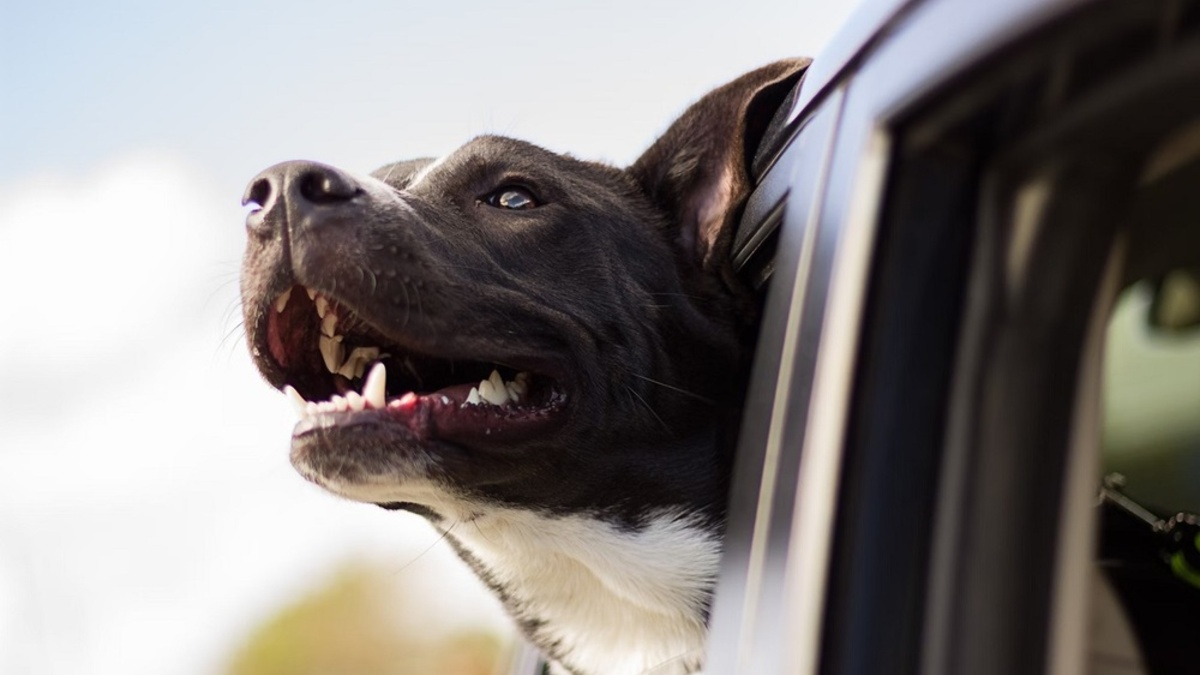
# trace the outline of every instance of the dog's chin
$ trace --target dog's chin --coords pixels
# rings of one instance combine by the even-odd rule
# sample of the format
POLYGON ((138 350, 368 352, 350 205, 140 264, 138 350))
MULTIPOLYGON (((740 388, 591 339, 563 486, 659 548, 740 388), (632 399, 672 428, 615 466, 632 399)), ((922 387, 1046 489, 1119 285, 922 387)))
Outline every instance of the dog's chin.
POLYGON ((310 416, 297 424, 292 435, 291 463, 309 480, 334 493, 353 500, 381 504, 408 502, 432 505, 465 482, 470 483, 473 474, 512 457, 533 438, 549 435, 561 424, 563 399, 556 397, 544 405, 510 409, 487 405, 461 405, 442 393, 406 396, 401 404, 386 409, 327 413, 310 416))

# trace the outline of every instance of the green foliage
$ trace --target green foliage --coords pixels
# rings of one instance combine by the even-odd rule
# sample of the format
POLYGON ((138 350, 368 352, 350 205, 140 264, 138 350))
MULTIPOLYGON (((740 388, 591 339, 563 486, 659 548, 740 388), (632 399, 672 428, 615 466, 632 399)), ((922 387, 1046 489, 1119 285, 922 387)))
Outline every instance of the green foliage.
POLYGON ((413 634, 404 627, 421 625, 421 608, 410 599, 406 602, 403 585, 392 572, 356 563, 339 570, 327 584, 283 610, 252 632, 230 662, 226 675, 493 675, 503 655, 502 643, 497 635, 481 631, 466 631, 453 634, 413 634))

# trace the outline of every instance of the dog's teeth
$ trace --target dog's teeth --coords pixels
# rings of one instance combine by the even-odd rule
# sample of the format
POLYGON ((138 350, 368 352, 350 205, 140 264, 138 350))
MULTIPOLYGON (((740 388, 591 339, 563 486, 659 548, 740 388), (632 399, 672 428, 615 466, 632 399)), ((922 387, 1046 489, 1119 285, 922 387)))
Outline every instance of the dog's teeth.
POLYGON ((510 389, 515 391, 522 396, 528 393, 528 382, 529 378, 527 373, 519 373, 514 380, 508 383, 507 384, 510 389))
POLYGON ((284 310, 290 298, 292 291, 291 287, 289 289, 280 295, 276 300, 274 304, 274 308, 277 313, 282 313, 284 310))
POLYGON ((310 301, 314 301, 317 295, 317 291, 313 289, 306 287, 306 291, 310 301))
POLYGON ((474 387, 470 390, 466 403, 476 405, 480 404, 481 402, 480 394, 478 388, 474 387))
POLYGON ((330 399, 336 411, 341 412, 346 412, 349 408, 349 401, 344 397, 339 395, 335 395, 330 399))
POLYGON ((318 315, 322 320, 326 318, 328 312, 329 306, 328 300, 323 296, 317 296, 314 301, 318 315))
POLYGON ((321 320, 321 333, 327 336, 331 337, 335 335, 338 322, 338 318, 336 313, 331 312, 324 314, 321 320))
POLYGON ((345 398, 350 409, 354 411, 362 411, 365 409, 366 403, 365 399, 356 392, 351 391, 347 393, 345 398))
POLYGON ((362 390, 362 397, 374 408, 381 409, 386 406, 386 381, 387 377, 385 365, 381 362, 374 365, 368 375, 362 390))
POLYGON ((285 394, 293 404, 299 416, 303 419, 307 414, 307 410, 309 403, 292 387, 289 385, 284 388, 285 394))
POLYGON ((530 374, 527 372, 521 372, 516 375, 514 379, 510 384, 514 386, 517 392, 523 396, 527 394, 529 389, 530 374))
POLYGON ((344 358, 345 349, 341 341, 322 335, 319 339, 319 348, 323 358, 326 368, 332 373, 337 373, 343 362, 344 358))
POLYGON ((521 393, 517 388, 518 386, 516 382, 509 382, 504 386, 510 398, 513 402, 520 403, 521 393))
POLYGON ((502 380, 496 371, 493 371, 492 375, 489 379, 481 381, 478 387, 479 396, 486 402, 499 406, 505 404, 509 399, 508 393, 504 385, 502 380), (498 379, 500 384, 495 384, 498 379))
POLYGON ((378 359, 380 354, 380 349, 376 347, 357 347, 351 351, 350 355, 346 359, 344 363, 337 372, 348 379, 356 379, 362 377, 366 369, 366 365, 378 359))
POLYGON ((317 403, 309 402, 306 406, 305 415, 310 416, 314 415, 320 412, 320 408, 317 403))
POLYGON ((482 380, 475 389, 478 393, 479 398, 487 402, 491 403, 494 396, 493 387, 490 380, 482 380))

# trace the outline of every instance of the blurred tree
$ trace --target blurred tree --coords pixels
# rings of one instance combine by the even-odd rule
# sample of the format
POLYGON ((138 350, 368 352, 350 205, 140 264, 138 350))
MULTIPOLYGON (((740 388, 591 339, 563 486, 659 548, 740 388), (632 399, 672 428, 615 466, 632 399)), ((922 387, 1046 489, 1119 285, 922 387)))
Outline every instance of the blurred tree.
POLYGON ((505 654, 500 636, 481 630, 449 632, 412 631, 405 627, 422 625, 420 603, 406 602, 402 576, 369 564, 355 563, 344 566, 325 585, 287 607, 253 631, 231 660, 226 675, 495 675, 505 654))

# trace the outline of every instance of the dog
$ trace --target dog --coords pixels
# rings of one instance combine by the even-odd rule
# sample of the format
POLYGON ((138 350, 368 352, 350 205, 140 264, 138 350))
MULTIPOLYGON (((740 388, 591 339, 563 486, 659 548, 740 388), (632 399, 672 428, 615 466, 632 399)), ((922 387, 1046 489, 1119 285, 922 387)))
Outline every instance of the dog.
POLYGON ((243 202, 250 204, 241 288, 248 344, 260 374, 295 401, 300 417, 291 439, 291 462, 304 478, 339 496, 425 516, 493 592, 558 675, 689 674, 702 667, 707 620, 721 553, 729 479, 759 300, 734 274, 729 257, 736 224, 751 186, 750 157, 772 116, 809 64, 800 58, 767 65, 716 89, 688 108, 632 166, 619 168, 553 153, 519 139, 479 136, 442 158, 396 162, 365 176, 309 161, 274 165, 251 180, 243 202))

